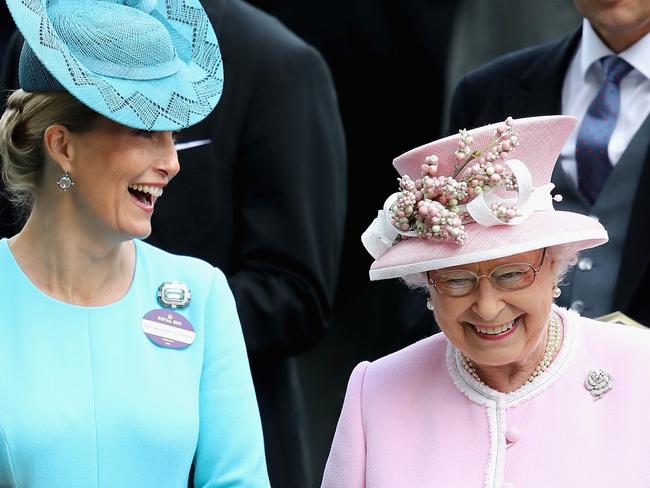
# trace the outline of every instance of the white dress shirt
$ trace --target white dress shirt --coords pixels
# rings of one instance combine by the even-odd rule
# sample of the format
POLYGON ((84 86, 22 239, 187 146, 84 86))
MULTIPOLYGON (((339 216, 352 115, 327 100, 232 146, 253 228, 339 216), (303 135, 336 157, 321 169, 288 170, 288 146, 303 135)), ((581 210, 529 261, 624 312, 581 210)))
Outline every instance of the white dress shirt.
MULTIPOLYGON (((570 64, 564 80, 562 92, 562 113, 578 117, 577 125, 561 151, 560 161, 567 176, 577 185, 577 169, 575 157, 576 138, 587 109, 603 83, 604 73, 599 59, 615 53, 605 45, 586 18, 583 22, 581 42, 570 64)), ((616 165, 632 139, 650 113, 650 34, 647 34, 637 42, 618 55, 626 61, 634 68, 620 83, 620 109, 617 122, 608 146, 608 154, 612 165, 616 165)))

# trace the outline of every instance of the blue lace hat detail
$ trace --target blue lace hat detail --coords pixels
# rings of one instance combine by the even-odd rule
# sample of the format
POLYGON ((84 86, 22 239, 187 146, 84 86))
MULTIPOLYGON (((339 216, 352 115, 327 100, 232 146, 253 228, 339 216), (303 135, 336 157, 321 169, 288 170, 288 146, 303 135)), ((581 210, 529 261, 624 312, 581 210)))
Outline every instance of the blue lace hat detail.
POLYGON ((32 92, 65 90, 96 112, 120 124, 145 130, 176 130, 195 124, 207 116, 217 104, 223 88, 223 66, 217 38, 205 12, 198 0, 6 0, 10 11, 26 41, 21 55, 19 77, 21 88, 32 92))

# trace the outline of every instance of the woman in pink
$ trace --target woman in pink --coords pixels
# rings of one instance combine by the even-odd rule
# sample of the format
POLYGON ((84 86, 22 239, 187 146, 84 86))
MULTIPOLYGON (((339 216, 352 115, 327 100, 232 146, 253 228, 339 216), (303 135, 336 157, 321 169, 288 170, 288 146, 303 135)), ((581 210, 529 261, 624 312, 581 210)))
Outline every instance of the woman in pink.
POLYGON ((375 259, 370 271, 370 279, 403 278, 410 284, 428 288, 428 303, 442 332, 374 362, 363 362, 353 370, 322 483, 323 488, 521 487, 650 487, 650 333, 646 330, 587 319, 552 304, 561 292, 557 285, 580 250, 606 243, 608 234, 597 221, 583 215, 553 210, 550 176, 564 142, 576 123, 573 117, 553 116, 514 120, 461 133, 415 149, 394 160, 400 175, 400 191, 390 197, 361 240, 375 259))

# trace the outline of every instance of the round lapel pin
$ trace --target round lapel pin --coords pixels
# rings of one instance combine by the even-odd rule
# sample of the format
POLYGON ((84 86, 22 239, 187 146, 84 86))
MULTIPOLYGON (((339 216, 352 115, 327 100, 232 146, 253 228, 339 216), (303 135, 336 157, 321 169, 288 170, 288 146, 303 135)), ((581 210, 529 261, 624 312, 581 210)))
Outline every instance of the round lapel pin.
POLYGON ((182 349, 187 347, 192 344, 195 338, 195 331, 192 325, 188 319, 182 315, 172 310, 158 309, 150 311, 144 315, 141 322, 144 333, 152 342, 162 347, 176 349, 182 349))

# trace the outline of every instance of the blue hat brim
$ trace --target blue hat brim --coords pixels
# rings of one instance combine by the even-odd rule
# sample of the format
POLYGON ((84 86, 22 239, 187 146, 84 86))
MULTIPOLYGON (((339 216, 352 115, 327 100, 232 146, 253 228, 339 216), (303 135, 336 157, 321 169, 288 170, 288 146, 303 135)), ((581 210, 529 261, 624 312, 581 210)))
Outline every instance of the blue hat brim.
MULTIPOLYGON (((17 26, 34 53, 46 69, 60 84, 63 88, 92 110, 118 123, 134 128, 157 131, 182 129, 197 123, 204 119, 217 104, 223 90, 223 65, 217 38, 206 14, 198 0, 157 0, 151 13, 164 19, 175 32, 171 38, 193 46, 185 61, 180 60, 178 69, 174 74, 156 79, 134 80, 105 76, 92 71, 79 61, 57 34, 48 16, 46 0, 8 0, 7 4, 17 26), (167 12, 174 12, 173 17, 167 12)), ((176 46, 180 49, 186 46, 176 46)))

